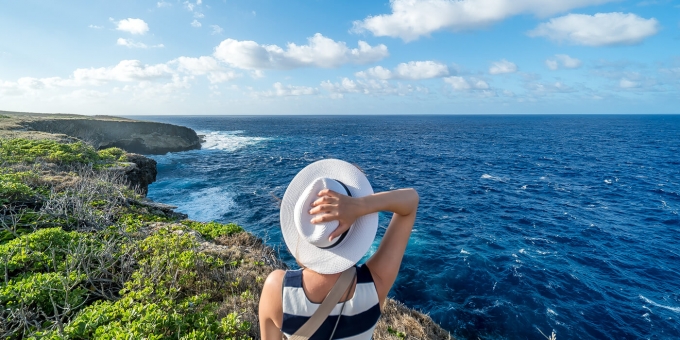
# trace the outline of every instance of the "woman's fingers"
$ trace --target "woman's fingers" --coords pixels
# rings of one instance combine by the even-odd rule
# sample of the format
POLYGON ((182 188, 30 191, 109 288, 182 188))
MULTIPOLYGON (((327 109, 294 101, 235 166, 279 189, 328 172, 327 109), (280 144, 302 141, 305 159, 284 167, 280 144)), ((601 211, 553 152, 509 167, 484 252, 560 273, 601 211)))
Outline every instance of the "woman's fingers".
POLYGON ((322 223, 331 221, 335 220, 339 219, 338 218, 337 214, 333 214, 327 213, 329 214, 318 215, 311 219, 311 223, 314 224, 322 223))
POLYGON ((329 189, 323 189, 316 195, 319 196, 326 196, 337 197, 338 194, 335 192, 329 189))
POLYGON ((310 215, 314 215, 322 212, 326 212, 327 213, 332 211, 334 209, 333 208, 337 207, 336 205, 326 204, 320 204, 322 205, 318 205, 310 210, 309 213, 310 215))
POLYGON ((312 206, 317 206, 323 204, 328 204, 337 202, 338 199, 334 197, 328 196, 324 196, 316 200, 312 203, 312 206))
POLYGON ((331 241, 337 237, 338 237, 350 228, 346 224, 340 223, 337 228, 333 231, 329 237, 329 241, 331 241))

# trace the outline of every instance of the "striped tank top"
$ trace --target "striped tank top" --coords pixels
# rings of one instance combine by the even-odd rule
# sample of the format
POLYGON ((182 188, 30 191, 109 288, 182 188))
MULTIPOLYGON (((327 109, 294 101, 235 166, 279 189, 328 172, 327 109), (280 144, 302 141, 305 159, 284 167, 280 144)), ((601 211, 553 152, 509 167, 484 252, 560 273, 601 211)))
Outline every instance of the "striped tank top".
MULTIPOLYGON (((329 340, 341 309, 342 313, 333 339, 354 340, 360 340, 371 339, 379 318, 381 314, 378 295, 369 269, 366 265, 357 266, 357 283, 353 297, 347 301, 342 310, 342 302, 338 303, 310 340, 329 340)), ((286 271, 283 284, 283 321, 281 331, 288 337, 295 333, 313 314, 320 305, 310 302, 303 289, 302 282, 302 270, 286 271)))

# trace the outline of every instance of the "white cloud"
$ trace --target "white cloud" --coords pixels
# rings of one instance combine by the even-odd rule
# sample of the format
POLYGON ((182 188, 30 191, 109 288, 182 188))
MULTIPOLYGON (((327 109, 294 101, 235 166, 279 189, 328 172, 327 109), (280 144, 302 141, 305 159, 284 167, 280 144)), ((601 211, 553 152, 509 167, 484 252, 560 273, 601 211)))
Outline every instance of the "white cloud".
POLYGON ((149 46, 145 44, 140 42, 136 42, 130 39, 121 38, 117 38, 117 45, 124 46, 130 48, 144 48, 142 49, 151 48, 163 48, 164 46, 163 44, 153 45, 149 46))
POLYGON ((331 93, 331 97, 335 99, 339 99, 344 97, 344 94, 358 93, 368 95, 396 95, 403 96, 415 92, 427 92, 427 88, 398 84, 395 85, 385 80, 377 80, 373 79, 367 80, 352 80, 344 77, 340 82, 333 83, 329 81, 323 81, 320 86, 331 93))
POLYGON ((211 25, 212 30, 211 34, 214 35, 223 33, 224 30, 218 25, 211 25))
POLYGON ((54 77, 42 78, 23 77, 14 82, 6 82, 0 81, 0 93, 11 95, 20 95, 28 93, 38 93, 35 91, 52 90, 63 88, 76 87, 97 86, 105 84, 110 81, 131 82, 141 82, 165 78, 169 78, 173 76, 173 70, 165 64, 149 65, 143 65, 140 61, 134 60, 123 60, 115 66, 106 68, 100 68, 76 69, 69 78, 54 77))
POLYGON ((240 41, 232 39, 227 39, 221 42, 219 46, 215 48, 214 56, 219 59, 235 67, 245 69, 289 69, 301 67, 311 67, 334 68, 348 63, 361 64, 378 61, 389 55, 387 47, 383 45, 371 46, 363 41, 358 41, 358 48, 349 49, 345 42, 337 42, 318 33, 308 39, 308 45, 297 45, 293 43, 288 43, 285 50, 277 45, 261 45, 253 41, 240 41))
POLYGON ((157 2, 157 7, 159 8, 168 7, 172 6, 172 4, 164 1, 159 1, 161 2, 157 2))
POLYGON ((90 25, 87 27, 94 29, 101 29, 105 28, 102 26, 94 25, 90 25))
POLYGON ((215 71, 220 71, 223 69, 217 60, 211 57, 207 56, 203 56, 196 58, 190 57, 186 57, 182 56, 170 62, 171 63, 176 63, 179 71, 197 75, 203 75, 215 71))
POLYGON ((369 69, 365 71, 357 72, 355 76, 362 78, 373 78, 386 80, 389 79, 401 79, 414 80, 436 78, 449 75, 449 68, 444 64, 433 61, 413 61, 406 63, 401 63, 393 70, 391 70, 378 66, 369 69))
POLYGON ((525 14, 532 14, 543 17, 565 12, 577 8, 611 2, 615 0, 471 0, 390 0, 390 6, 393 13, 374 16, 370 16, 363 20, 354 22, 352 32, 370 31, 376 36, 383 36, 398 37, 408 42, 430 34, 435 31, 444 30, 458 31, 478 28, 486 26, 516 15, 525 14))
POLYGON ((237 78, 241 76, 241 75, 236 73, 233 71, 215 71, 217 72, 212 72, 208 74, 207 75, 207 79, 208 79, 210 83, 220 83, 230 81, 237 78))
POLYGON ((495 62, 493 62, 489 70, 489 73, 493 75, 502 74, 514 73, 517 72, 517 65, 504 59, 503 60, 495 62))
POLYGON ((555 70, 559 69, 559 64, 557 60, 553 59, 547 59, 545 62, 546 66, 551 70, 555 70))
POLYGON ((86 68, 76 69, 73 74, 73 78, 78 81, 95 81, 95 82, 116 80, 115 81, 127 82, 154 79, 171 76, 173 72, 168 65, 164 64, 148 65, 144 65, 138 60, 123 60, 113 67, 91 68, 86 68))
POLYGON ((148 32, 149 28, 148 24, 141 19, 129 18, 118 21, 116 29, 122 31, 128 32, 132 34, 144 34, 148 32))
POLYGON ((191 23, 191 26, 197 28, 201 27, 202 25, 199 21, 194 19, 191 23))
POLYGON ((562 68, 573 69, 578 68, 583 64, 579 59, 573 58, 568 55, 562 54, 557 54, 554 58, 548 59, 545 62, 547 67, 552 70, 558 70, 561 66, 562 68))
POLYGON ((274 91, 258 92, 254 93, 255 96, 273 97, 276 96, 278 97, 291 96, 314 95, 318 93, 318 89, 310 87, 302 86, 284 85, 279 82, 273 83, 274 91))
POLYGON ((660 28, 659 22, 655 18, 645 19, 631 13, 626 14, 618 12, 611 13, 598 13, 594 15, 576 14, 570 14, 549 20, 527 34, 532 37, 543 37, 560 42, 566 42, 578 45, 593 46, 620 45, 628 45, 640 43, 646 38, 657 34, 660 28))
POLYGON ((551 94, 568 93, 576 92, 577 90, 572 87, 567 85, 560 81, 557 81, 553 83, 531 82, 527 83, 523 86, 527 89, 532 92, 532 95, 537 96, 546 96, 551 94))
POLYGON ((180 57, 168 63, 171 64, 176 64, 178 71, 194 75, 206 75, 208 79, 212 83, 219 83, 229 81, 241 76, 242 75, 238 74, 231 70, 227 70, 219 64, 217 60, 208 56, 202 56, 198 58, 186 57, 180 57))
POLYGON ((456 91, 481 90, 487 90, 491 87, 483 80, 475 78, 466 78, 458 76, 445 77, 444 80, 445 82, 451 85, 452 89, 456 91))
POLYGON ((624 78, 622 78, 619 83, 619 85, 620 87, 625 89, 636 88, 640 86, 640 83, 624 78))
POLYGON ((203 18, 206 16, 202 13, 198 12, 194 12, 194 18, 203 18))

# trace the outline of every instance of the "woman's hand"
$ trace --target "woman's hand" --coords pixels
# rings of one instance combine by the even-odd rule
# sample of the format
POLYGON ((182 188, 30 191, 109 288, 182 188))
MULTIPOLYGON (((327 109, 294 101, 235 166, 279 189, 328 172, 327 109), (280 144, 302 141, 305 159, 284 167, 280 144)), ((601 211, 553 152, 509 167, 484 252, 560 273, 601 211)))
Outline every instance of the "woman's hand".
POLYGON ((318 193, 319 199, 313 202, 311 210, 308 212, 312 215, 316 215, 310 222, 314 224, 337 220, 339 224, 335 231, 333 231, 329 238, 329 242, 341 235, 348 230, 357 219, 362 216, 362 209, 361 199, 340 194, 329 189, 324 189, 318 193))

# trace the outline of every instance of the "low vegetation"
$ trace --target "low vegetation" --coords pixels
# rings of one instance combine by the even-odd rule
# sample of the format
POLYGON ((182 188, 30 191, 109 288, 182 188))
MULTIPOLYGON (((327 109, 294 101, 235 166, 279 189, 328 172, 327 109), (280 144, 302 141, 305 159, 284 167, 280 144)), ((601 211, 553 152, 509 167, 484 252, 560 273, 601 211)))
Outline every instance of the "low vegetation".
MULTIPOLYGON (((267 274, 275 269, 285 267, 273 250, 235 224, 206 223, 180 219, 177 214, 145 204, 140 193, 128 188, 121 175, 115 171, 115 165, 125 160, 125 152, 116 148, 98 151, 83 143, 61 144, 50 140, 39 141, 17 139, 0 141, 0 339, 259 339, 257 312, 258 297, 267 274)), ((376 339, 431 338, 447 339, 449 335, 425 316, 390 301, 375 335, 376 339)))

